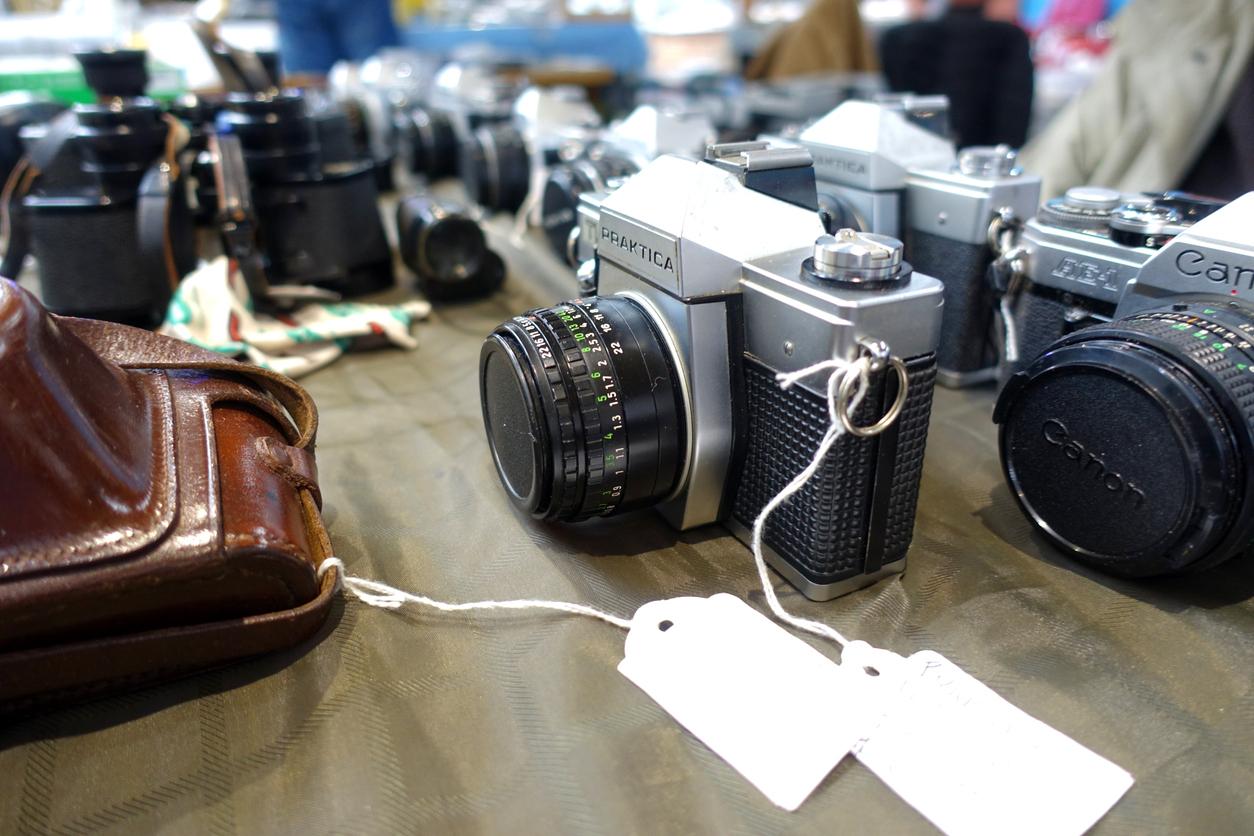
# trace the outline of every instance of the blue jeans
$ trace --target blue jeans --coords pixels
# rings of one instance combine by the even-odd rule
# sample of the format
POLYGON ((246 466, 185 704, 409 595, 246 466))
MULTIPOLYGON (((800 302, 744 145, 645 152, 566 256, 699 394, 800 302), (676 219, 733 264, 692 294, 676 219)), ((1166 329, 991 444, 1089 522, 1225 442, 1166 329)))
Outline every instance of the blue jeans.
POLYGON ((392 15, 390 0, 278 0, 277 11, 282 68, 285 73, 307 73, 326 74, 337 60, 363 61, 381 48, 399 44, 399 36, 392 15))

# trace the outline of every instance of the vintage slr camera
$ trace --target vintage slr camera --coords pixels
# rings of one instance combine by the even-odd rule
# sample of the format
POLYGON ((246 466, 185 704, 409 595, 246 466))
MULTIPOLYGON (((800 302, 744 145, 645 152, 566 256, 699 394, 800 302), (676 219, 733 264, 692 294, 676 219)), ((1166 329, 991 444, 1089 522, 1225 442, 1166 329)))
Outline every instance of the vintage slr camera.
POLYGON ((870 356, 875 364, 868 393, 852 416, 843 394, 836 410, 853 429, 838 440, 811 481, 768 519, 764 540, 768 561, 813 600, 830 599, 903 569, 912 529, 933 387, 941 301, 941 284, 903 263, 899 241, 849 230, 828 237, 813 209, 813 172, 808 155, 799 149, 768 149, 764 142, 712 146, 704 162, 661 156, 603 201, 599 223, 599 295, 525 313, 499 326, 484 343, 479 364, 484 423, 500 479, 513 502, 537 519, 575 521, 653 505, 678 530, 723 521, 746 542, 758 513, 813 457, 830 422, 825 376, 817 375, 786 391, 776 381, 776 373, 800 370, 825 359, 870 356))
POLYGON ((714 139, 714 128, 704 114, 663 109, 643 104, 626 117, 588 139, 571 141, 559 150, 559 161, 550 167, 540 203, 540 224, 553 251, 573 266, 578 266, 578 213, 582 196, 586 194, 607 194, 653 159, 666 153, 697 158, 714 139))
POLYGON ((916 108, 921 112, 916 121, 902 102, 879 103, 848 100, 801 132, 796 142, 811 153, 818 182, 819 207, 828 230, 845 226, 903 239, 907 171, 916 168, 950 172, 957 160, 951 141, 918 124, 944 101, 942 97, 931 97, 916 108))
POLYGON ((500 256, 490 249, 480 224, 462 206, 427 194, 419 194, 405 198, 398 203, 396 216, 399 251, 403 262, 415 274, 419 290, 432 301, 454 301, 486 296, 500 288, 505 278, 505 265, 500 256))
POLYGON ((1013 231, 1035 212, 1040 200, 1040 178, 1023 172, 1016 164, 1017 153, 1007 146, 967 148, 961 151, 956 164, 949 169, 910 169, 906 176, 906 252, 914 267, 943 281, 945 305, 938 359, 938 382, 949 387, 963 387, 997 379, 1001 331, 997 312, 999 296, 988 275, 1004 230, 1013 231))
POLYGON ((489 212, 514 212, 521 208, 536 178, 542 178, 548 167, 558 162, 559 149, 570 140, 585 136, 600 126, 600 117, 587 101, 583 91, 575 88, 533 88, 523 92, 515 102, 512 121, 479 126, 463 144, 461 154, 461 179, 471 200, 489 212))
POLYGON ((395 117, 398 136, 398 154, 405 169, 430 181, 459 174, 461 149, 479 127, 509 122, 513 119, 513 104, 523 89, 522 81, 501 66, 487 63, 452 63, 445 65, 436 73, 425 105, 402 108, 395 117))
POLYGON ((1015 343, 1017 360, 1003 359, 1002 380, 1027 366, 1059 338, 1088 325, 1109 321, 1129 281, 1136 277, 1142 266, 1171 238, 1224 204, 1178 192, 1131 195, 1100 187, 1083 186, 1069 189, 1063 197, 1047 200, 1002 249, 1008 270, 1004 288, 1012 321, 1006 332, 1015 343))
POLYGON ((392 257, 379 214, 377 189, 371 163, 354 160, 342 137, 338 138, 334 119, 313 119, 302 94, 290 92, 267 94, 234 93, 227 95, 226 110, 218 116, 218 130, 239 136, 248 169, 257 219, 259 244, 267 259, 269 279, 276 284, 311 284, 345 295, 357 295, 390 287, 393 283, 392 257))
POLYGON ((1148 257, 1118 303, 1113 320, 1063 337, 1008 382, 996 405, 1003 468, 1012 491, 1027 516, 1047 538, 1079 561, 1120 576, 1141 577, 1208 568, 1250 550, 1254 543, 1254 263, 1254 193, 1249 193, 1198 221, 1148 257))
POLYGON ((147 79, 142 51, 105 50, 77 55, 100 102, 79 106, 24 136, 29 140, 26 158, 9 194, 10 239, 2 274, 15 279, 28 253, 38 261, 41 299, 50 310, 60 314, 112 320, 144 327, 161 323, 174 287, 196 264, 192 211, 176 157, 186 141, 187 130, 143 95, 147 79))

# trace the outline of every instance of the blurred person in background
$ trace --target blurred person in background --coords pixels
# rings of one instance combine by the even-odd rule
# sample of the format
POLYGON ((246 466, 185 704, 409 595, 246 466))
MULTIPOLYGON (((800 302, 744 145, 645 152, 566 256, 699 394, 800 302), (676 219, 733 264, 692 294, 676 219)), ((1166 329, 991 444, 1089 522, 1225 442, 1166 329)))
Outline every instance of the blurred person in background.
POLYGON ((392 15, 391 0, 278 0, 277 7, 281 61, 286 74, 309 80, 323 79, 337 61, 344 60, 360 63, 382 48, 400 44, 399 35, 392 15))
POLYGON ((1019 160, 1025 168, 1043 177, 1043 196, 1056 196, 1072 186, 1091 183, 1128 191, 1182 189, 1228 199, 1254 189, 1254 2, 1244 0, 1132 0, 1112 22, 1113 44, 1097 77, 1025 149, 1019 160))
POLYGON ((1032 106, 1034 72, 1027 33, 1015 23, 990 19, 986 13, 994 2, 998 3, 997 15, 1014 17, 1014 9, 1006 10, 1004 0, 949 0, 948 6, 938 17, 910 22, 886 31, 880 42, 880 57, 889 86, 893 91, 948 95, 951 121, 958 146, 1005 144, 1018 147, 1026 141, 1032 106))
POLYGON ((878 70, 875 53, 864 29, 858 0, 815 0, 802 17, 777 32, 751 61, 745 71, 745 78, 767 80, 821 73, 868 72, 878 70))

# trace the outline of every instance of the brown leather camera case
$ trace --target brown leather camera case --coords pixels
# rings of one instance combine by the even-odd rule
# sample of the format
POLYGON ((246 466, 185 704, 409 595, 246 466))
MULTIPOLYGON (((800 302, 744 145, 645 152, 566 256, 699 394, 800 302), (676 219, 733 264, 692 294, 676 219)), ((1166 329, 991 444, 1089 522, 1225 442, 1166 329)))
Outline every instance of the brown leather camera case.
POLYGON ((0 279, 0 710, 115 691, 296 644, 316 632, 328 614, 337 576, 333 570, 319 580, 316 567, 332 552, 323 527, 313 450, 317 413, 307 393, 287 378, 171 339, 116 324, 52 316, 14 283, 0 279))

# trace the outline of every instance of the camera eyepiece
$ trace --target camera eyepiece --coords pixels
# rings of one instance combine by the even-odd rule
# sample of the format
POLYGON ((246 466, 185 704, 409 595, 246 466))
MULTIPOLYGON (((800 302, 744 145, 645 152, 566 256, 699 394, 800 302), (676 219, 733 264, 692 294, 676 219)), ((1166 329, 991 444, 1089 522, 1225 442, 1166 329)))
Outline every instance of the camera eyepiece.
POLYGON ((1196 297, 1078 332, 1056 343, 1023 372, 1012 378, 999 398, 994 417, 999 424, 1002 464, 1010 487, 1026 514, 1048 538, 1079 560, 1118 575, 1137 578, 1212 566, 1248 549, 1254 539, 1254 351, 1248 339, 1254 331, 1254 305, 1196 297))
POLYGON ((671 495, 679 482, 685 456, 685 408, 678 372, 659 332, 644 309, 630 297, 592 297, 534 310, 500 325, 485 341, 480 358, 480 390, 485 428, 499 475, 514 504, 539 519, 575 521, 651 505, 671 495))
POLYGON ((149 79, 145 64, 146 52, 142 50, 105 49, 79 52, 74 55, 82 69, 86 83, 97 95, 100 100, 115 98, 136 98, 144 96, 149 79))

